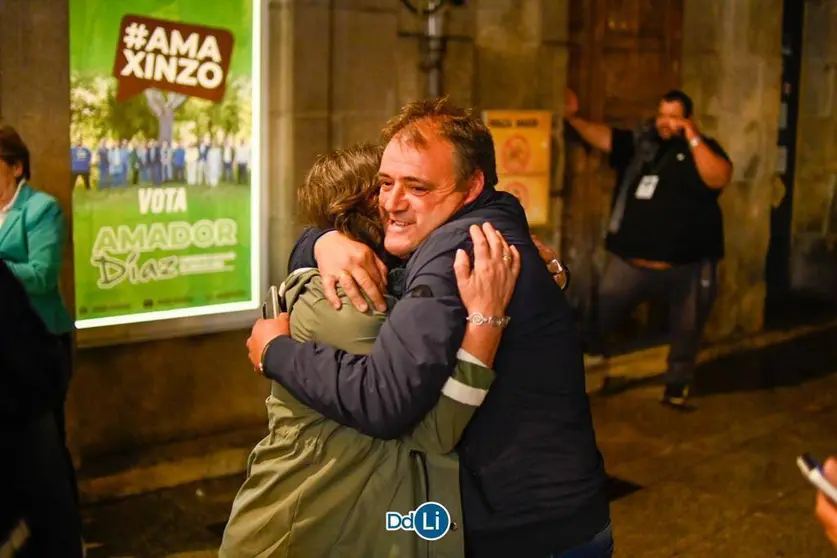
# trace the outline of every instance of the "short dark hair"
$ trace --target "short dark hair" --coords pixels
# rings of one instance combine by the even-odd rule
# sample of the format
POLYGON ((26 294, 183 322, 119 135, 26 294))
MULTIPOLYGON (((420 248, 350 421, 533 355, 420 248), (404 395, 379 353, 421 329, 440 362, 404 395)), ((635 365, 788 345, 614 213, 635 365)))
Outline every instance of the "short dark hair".
POLYGON ((418 126, 423 123, 429 124, 440 137, 450 142, 454 146, 456 163, 460 182, 465 182, 477 169, 483 173, 486 187, 494 187, 498 182, 494 144, 492 136, 486 125, 470 111, 453 105, 447 97, 411 102, 403 107, 400 114, 389 121, 383 131, 383 140, 388 142, 397 136, 403 136, 407 142, 421 147, 427 141, 418 126))
POLYGON ((673 89, 665 93, 661 98, 662 101, 671 102, 679 102, 683 108, 684 118, 689 118, 693 112, 693 101, 686 93, 678 89, 673 89))
POLYGON ((333 228, 360 242, 376 248, 383 240, 383 230, 378 207, 378 197, 379 185, 377 176, 383 150, 380 145, 361 144, 318 156, 297 193, 299 211, 309 223, 323 229, 333 228))
POLYGON ((11 125, 0 125, 0 159, 11 166, 20 163, 22 166, 22 177, 27 180, 31 179, 30 162, 30 156, 28 148, 16 130, 11 125))

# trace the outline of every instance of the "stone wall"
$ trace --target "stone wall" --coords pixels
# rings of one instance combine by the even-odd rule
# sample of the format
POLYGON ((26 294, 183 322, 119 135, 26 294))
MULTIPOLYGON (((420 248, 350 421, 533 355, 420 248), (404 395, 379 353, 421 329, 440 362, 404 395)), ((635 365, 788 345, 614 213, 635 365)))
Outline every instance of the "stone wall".
POLYGON ((782 0, 685 0, 682 72, 682 87, 694 98, 696 117, 703 133, 718 139, 734 162, 733 180, 721 197, 726 239, 726 255, 719 272, 719 295, 707 332, 709 340, 759 331, 764 326, 765 262, 770 236, 770 217, 780 106, 782 0))
POLYGON ((837 116, 837 89, 837 1, 833 0, 806 1, 802 58, 801 93, 798 117, 796 166, 793 205, 791 255, 791 285, 793 289, 811 291, 833 298, 837 297, 837 207, 837 116))
MULTIPOLYGON (((425 96, 425 77, 420 70, 419 38, 423 22, 396 0, 272 0, 270 4, 271 22, 271 115, 271 144, 278 162, 271 169, 272 196, 280 202, 271 206, 271 242, 281 246, 302 227, 285 208, 293 205, 293 192, 317 154, 362 141, 377 141, 381 126, 405 103, 425 96)), ((555 111, 555 177, 562 176, 562 110, 567 61, 567 3, 563 0, 471 0, 463 7, 448 10, 446 33, 449 37, 444 65, 444 90, 455 103, 477 109, 543 109, 555 111)), ((562 180, 556 178, 551 216, 555 224, 543 231, 557 241, 561 211, 559 193, 562 180)), ((285 270, 274 266, 272 275, 279 278, 285 270)), ((283 266, 283 258, 277 258, 272 264, 283 266)))
MULTIPOLYGON (((360 141, 376 140, 381 126, 404 103, 422 96, 426 86, 419 65, 419 21, 396 0, 270 0, 268 7, 268 189, 268 266, 271 283, 282 281, 292 243, 302 225, 294 216, 295 190, 317 154, 360 141)), ((68 429, 74 452, 85 459, 116 451, 158 444, 263 423, 266 383, 254 375, 244 357, 243 343, 247 332, 243 330, 79 350, 68 405, 68 429)), ((566 1, 471 0, 466 7, 450 11, 448 52, 445 61, 445 87, 455 103, 482 108, 528 108, 561 110, 566 62, 566 1)), ((4 0, 0 7, 0 115, 18 127, 33 149, 34 183, 57 197, 70 216, 69 151, 68 0, 4 0), (50 28, 49 41, 37 30, 50 28)), ((68 247, 64 273, 64 296, 72 303, 72 261, 68 247)), ((557 145, 556 176, 560 176, 562 148, 557 145)), ((556 138, 560 138, 561 120, 556 118, 556 138)))
MULTIPOLYGON (((255 376, 246 360, 243 345, 247 332, 235 331, 220 334, 183 338, 76 351, 76 368, 69 395, 67 415, 70 444, 77 457, 87 458, 112 451, 262 423, 264 415, 263 400, 267 392, 265 382, 255 376)), ((58 198, 67 216, 71 218, 68 55, 69 49, 68 0, 5 0, 0 3, 0 117, 18 129, 31 149, 33 173, 32 184, 58 198)), ((62 276, 62 290, 66 302, 73 307, 72 249, 67 245, 62 276)))
MULTIPOLYGON (((289 250, 302 224, 295 216, 295 191, 317 154, 360 141, 377 140, 380 126, 406 102, 423 96, 425 85, 419 66, 419 21, 396 0, 270 0, 268 6, 268 217, 269 275, 273 284, 284 278, 289 250)), ((734 182, 723 196, 728 256, 721 272, 723 286, 710 331, 714 337, 756 331, 761 327, 764 290, 763 269, 769 234, 770 185, 779 108, 780 0, 686 0, 683 60, 683 86, 694 96, 702 129, 720 140, 737 164, 734 182)), ((266 385, 250 371, 243 352, 244 330, 80 351, 69 403, 70 434, 74 446, 87 456, 262 423, 266 385)), ((554 168, 551 225, 542 232, 560 246, 561 191, 563 184, 563 94, 568 66, 567 0, 468 0, 465 7, 450 10, 444 86, 455 102, 478 109, 544 109, 554 111, 554 168)), ((20 127, 33 149, 36 184, 57 196, 69 213, 67 29, 67 0, 4 0, 0 5, 0 115, 20 127), (43 41, 37 28, 50 28, 50 41, 43 41)), ((64 283, 69 301, 72 290, 69 251, 64 283)))

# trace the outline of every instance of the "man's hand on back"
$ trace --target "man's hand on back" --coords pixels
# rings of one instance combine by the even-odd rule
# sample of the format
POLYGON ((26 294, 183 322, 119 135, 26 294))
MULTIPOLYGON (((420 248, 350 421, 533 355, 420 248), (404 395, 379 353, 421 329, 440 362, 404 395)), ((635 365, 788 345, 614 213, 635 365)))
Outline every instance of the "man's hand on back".
MULTIPOLYGON (((826 534, 836 549, 837 547, 837 505, 824 494, 820 492, 817 494, 816 509, 817 517, 824 527, 826 534)), ((825 463, 824 470, 826 478, 833 484, 837 484, 837 458, 831 458, 825 463)))
POLYGON ((569 285, 569 271, 561 263, 558 258, 557 252, 545 243, 535 234, 530 235, 538 251, 540 256, 546 265, 557 285, 563 290, 569 285))
POLYGON ((289 315, 286 313, 282 313, 275 319, 259 319, 254 325, 252 329, 251 334, 246 343, 249 359, 253 365, 255 370, 262 373, 262 359, 265 348, 273 339, 282 335, 286 336, 290 335, 289 315))
POLYGON ((385 299, 387 268, 370 247, 364 244, 353 240, 336 231, 327 233, 317 240, 314 249, 315 258, 323 280, 325 295, 335 309, 340 309, 342 305, 336 289, 338 282, 357 310, 364 312, 368 310, 368 304, 361 291, 366 292, 377 310, 383 312, 387 310, 385 299))

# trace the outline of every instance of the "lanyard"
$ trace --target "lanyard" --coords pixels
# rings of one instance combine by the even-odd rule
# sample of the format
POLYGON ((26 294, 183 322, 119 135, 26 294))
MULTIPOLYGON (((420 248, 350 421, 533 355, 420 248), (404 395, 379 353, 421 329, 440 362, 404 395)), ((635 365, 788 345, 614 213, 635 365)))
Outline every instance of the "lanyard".
POLYGON ((676 154, 679 150, 674 146, 670 146, 668 150, 660 159, 656 164, 652 164, 645 175, 654 175, 659 176, 660 171, 664 169, 676 154))

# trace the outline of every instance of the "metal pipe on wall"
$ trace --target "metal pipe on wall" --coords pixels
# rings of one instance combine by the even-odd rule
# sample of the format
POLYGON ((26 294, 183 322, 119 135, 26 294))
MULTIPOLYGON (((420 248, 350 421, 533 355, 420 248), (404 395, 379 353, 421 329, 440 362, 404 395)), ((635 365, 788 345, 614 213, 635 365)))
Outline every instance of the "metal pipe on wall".
POLYGON ((444 95, 443 76, 443 64, 446 42, 444 31, 447 0, 424 0, 419 8, 409 0, 401 0, 403 5, 414 14, 423 17, 423 33, 420 37, 420 46, 421 58, 420 67, 426 78, 426 94, 428 98, 436 98, 444 95))

